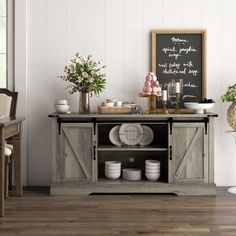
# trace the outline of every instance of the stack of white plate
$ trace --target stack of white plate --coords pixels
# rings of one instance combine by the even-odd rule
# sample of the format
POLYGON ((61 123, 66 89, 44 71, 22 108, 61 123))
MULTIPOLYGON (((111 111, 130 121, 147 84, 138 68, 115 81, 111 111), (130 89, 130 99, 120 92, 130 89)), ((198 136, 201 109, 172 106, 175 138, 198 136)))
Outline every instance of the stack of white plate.
POLYGON ((105 174, 106 178, 111 179, 118 179, 120 177, 121 173, 121 162, 115 161, 106 161, 105 164, 105 174))
POLYGON ((160 175, 160 161, 154 160, 146 160, 145 163, 145 175, 147 179, 151 181, 155 181, 159 179, 160 175))

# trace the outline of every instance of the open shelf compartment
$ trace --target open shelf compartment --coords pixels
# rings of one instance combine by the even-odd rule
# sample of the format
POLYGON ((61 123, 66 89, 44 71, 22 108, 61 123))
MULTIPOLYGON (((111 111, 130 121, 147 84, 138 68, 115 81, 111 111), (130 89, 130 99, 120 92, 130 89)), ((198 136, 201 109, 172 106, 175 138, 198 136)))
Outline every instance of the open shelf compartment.
MULTIPOLYGON (((115 126, 125 124, 123 123, 100 123, 97 125, 98 141, 98 147, 97 145, 98 150, 103 150, 113 148, 113 150, 121 150, 122 148, 126 148, 132 150, 136 148, 142 150, 144 147, 139 145, 133 146, 124 145, 120 146, 117 146, 112 143, 109 138, 109 134, 112 128, 115 126)), ((153 132, 154 136, 153 140, 151 144, 146 146, 144 150, 147 150, 147 148, 155 149, 159 149, 163 151, 168 149, 168 124, 166 123, 152 123, 149 122, 145 123, 140 123, 141 125, 145 125, 151 128, 153 132)))
MULTIPOLYGON (((122 169, 129 168, 134 168, 141 169, 142 171, 142 178, 141 182, 147 180, 145 176, 145 161, 148 160, 157 160, 161 162, 160 169, 161 175, 158 181, 167 183, 168 181, 168 152, 164 151, 157 152, 155 151, 144 152, 134 151, 124 151, 120 152, 106 151, 98 151, 98 161, 97 165, 98 173, 98 182, 100 181, 104 181, 105 177, 105 162, 108 161, 120 161, 121 163, 121 177, 116 181, 121 181, 122 179, 122 169)), ((132 182, 136 182, 138 181, 134 181, 132 182)), ((113 181, 115 180, 110 180, 113 181)))

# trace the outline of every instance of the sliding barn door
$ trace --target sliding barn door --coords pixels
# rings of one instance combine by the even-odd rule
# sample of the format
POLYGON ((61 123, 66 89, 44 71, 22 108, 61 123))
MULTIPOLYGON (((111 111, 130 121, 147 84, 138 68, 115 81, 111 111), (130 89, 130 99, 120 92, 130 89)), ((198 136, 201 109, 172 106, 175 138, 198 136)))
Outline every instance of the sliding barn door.
POLYGON ((82 123, 83 124, 73 123, 64 123, 61 127, 61 160, 60 164, 61 174, 61 181, 85 181, 90 182, 92 178, 92 146, 93 128, 92 124, 82 123))
POLYGON ((208 182, 208 153, 207 146, 208 136, 205 132, 205 127, 203 123, 181 123, 177 124, 173 124, 172 133, 170 136, 170 144, 172 148, 172 158, 169 159, 169 182, 186 181, 193 181, 208 182))

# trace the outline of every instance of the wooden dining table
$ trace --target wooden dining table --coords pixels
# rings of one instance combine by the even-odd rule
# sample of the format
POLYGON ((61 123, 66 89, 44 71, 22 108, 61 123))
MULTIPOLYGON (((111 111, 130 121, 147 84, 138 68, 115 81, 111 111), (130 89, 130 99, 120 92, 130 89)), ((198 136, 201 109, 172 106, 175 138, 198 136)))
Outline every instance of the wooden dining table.
POLYGON ((5 170, 5 140, 10 139, 10 143, 13 145, 14 151, 14 158, 15 178, 16 192, 16 196, 22 196, 23 192, 22 190, 21 169, 21 142, 22 126, 22 122, 26 119, 24 118, 16 118, 2 117, 4 118, 0 118, 0 175, 1 179, 0 180, 0 217, 4 216, 4 204, 5 198, 4 200, 5 195, 4 192, 5 170))

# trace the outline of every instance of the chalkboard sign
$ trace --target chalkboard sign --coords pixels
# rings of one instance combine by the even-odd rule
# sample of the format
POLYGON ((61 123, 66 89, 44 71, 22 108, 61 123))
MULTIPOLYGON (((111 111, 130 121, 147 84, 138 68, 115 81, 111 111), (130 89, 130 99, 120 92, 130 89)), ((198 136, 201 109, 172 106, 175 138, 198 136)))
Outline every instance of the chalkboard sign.
MULTIPOLYGON (((176 80, 183 79, 183 93, 181 96, 180 108, 185 108, 183 102, 197 102, 206 96, 206 81, 205 74, 206 70, 205 53, 205 40, 206 30, 154 30, 152 33, 152 71, 156 74, 160 84, 168 84, 172 79, 176 80)), ((170 103, 167 107, 171 108, 175 105, 170 103)))

